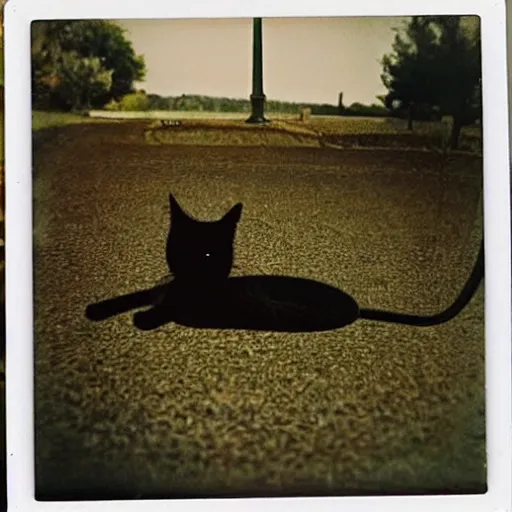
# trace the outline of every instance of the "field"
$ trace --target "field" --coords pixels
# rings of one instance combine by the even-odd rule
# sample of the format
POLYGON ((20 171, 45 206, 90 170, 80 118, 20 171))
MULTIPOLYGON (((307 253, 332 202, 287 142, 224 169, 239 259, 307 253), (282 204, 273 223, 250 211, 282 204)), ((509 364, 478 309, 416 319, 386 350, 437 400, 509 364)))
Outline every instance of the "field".
MULTIPOLYGON (((448 118, 442 122, 415 122, 413 131, 409 131, 405 120, 389 118, 371 118, 335 116, 314 116, 304 121, 300 121, 297 115, 274 113, 270 112, 265 115, 272 121, 265 131, 271 133, 271 144, 284 145, 301 145, 337 147, 393 147, 403 149, 417 149, 445 151, 448 143, 451 122, 448 118), (295 134, 295 139, 290 142, 285 141, 290 134, 295 134)), ((176 133, 166 131, 164 137, 171 137, 171 143, 190 143, 194 138, 193 131, 198 128, 199 140, 195 143, 205 143, 203 129, 210 127, 216 128, 215 134, 217 141, 205 141, 211 144, 229 144, 230 142, 253 145, 269 143, 261 133, 260 126, 248 125, 242 122, 249 116, 245 113, 232 113, 161 111, 142 112, 118 112, 92 111, 89 120, 97 122, 108 120, 155 120, 158 127, 158 120, 179 120, 182 124, 182 128, 188 128, 186 135, 179 141, 175 139, 176 133), (218 133, 220 129, 237 128, 237 139, 233 142, 234 132, 230 132, 228 136, 229 142, 218 133), (240 140, 240 135, 246 135, 240 140)), ((481 154, 482 147, 480 127, 475 125, 463 127, 460 142, 460 150, 481 154)), ((34 122, 38 124, 37 115, 34 122)))
POLYGON ((316 333, 198 329, 170 323, 148 333, 135 329, 131 313, 93 324, 84 317, 87 304, 151 286, 167 274, 163 249, 169 222, 167 195, 171 190, 190 213, 202 219, 218 218, 239 200, 245 205, 236 240, 236 275, 273 274, 309 278, 335 286, 356 298, 360 305, 428 315, 451 304, 473 267, 481 235, 482 158, 476 153, 429 150, 428 133, 412 141, 403 129, 377 119, 357 130, 357 119, 336 128, 332 119, 280 120, 267 127, 249 127, 238 120, 184 119, 179 127, 160 128, 158 122, 137 120, 110 122, 80 118, 63 127, 71 117, 49 120, 37 113, 35 127, 54 126, 35 133, 34 180, 35 220, 36 482, 39 499, 70 499, 232 495, 485 492, 484 355, 483 288, 457 318, 441 326, 418 328, 360 320, 345 328, 316 333), (385 141, 388 133, 400 141, 386 149, 372 143, 385 141), (341 140, 349 125, 358 138, 341 140))

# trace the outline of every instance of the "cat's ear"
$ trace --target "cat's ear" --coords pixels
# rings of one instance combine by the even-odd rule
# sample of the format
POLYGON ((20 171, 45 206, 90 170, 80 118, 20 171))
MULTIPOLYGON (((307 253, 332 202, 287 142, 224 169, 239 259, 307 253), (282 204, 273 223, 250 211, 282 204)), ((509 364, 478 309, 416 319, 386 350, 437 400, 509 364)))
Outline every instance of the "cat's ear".
POLYGON ((236 225, 239 221, 240 220, 243 206, 242 203, 238 203, 222 217, 221 221, 236 225))
POLYGON ((181 216, 186 216, 185 212, 183 210, 175 198, 171 192, 169 195, 171 217, 174 218, 181 216))

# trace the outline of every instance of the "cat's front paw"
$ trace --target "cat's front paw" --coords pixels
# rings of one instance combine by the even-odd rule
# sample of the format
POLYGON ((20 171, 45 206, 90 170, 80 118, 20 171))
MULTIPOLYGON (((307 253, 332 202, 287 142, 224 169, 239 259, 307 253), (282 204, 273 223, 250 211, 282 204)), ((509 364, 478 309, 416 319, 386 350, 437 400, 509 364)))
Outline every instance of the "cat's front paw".
POLYGON ((95 321, 101 321, 106 319, 110 316, 110 312, 104 307, 102 303, 97 303, 95 304, 91 304, 86 307, 85 311, 85 315, 88 320, 95 321))
POLYGON ((155 329, 165 324, 166 320, 162 315, 162 311, 157 308, 153 308, 148 310, 135 313, 133 318, 134 326, 142 330, 147 331, 155 329))
POLYGON ((146 331, 151 330, 155 328, 154 323, 154 319, 152 315, 148 314, 152 310, 146 311, 138 312, 134 314, 133 319, 134 326, 141 330, 145 330, 146 331))

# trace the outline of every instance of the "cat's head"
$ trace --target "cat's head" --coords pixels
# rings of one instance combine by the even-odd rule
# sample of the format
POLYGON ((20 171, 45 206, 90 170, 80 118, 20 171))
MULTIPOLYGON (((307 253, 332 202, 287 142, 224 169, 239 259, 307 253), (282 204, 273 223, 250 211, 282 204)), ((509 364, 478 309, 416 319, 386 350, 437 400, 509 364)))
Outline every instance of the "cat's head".
POLYGON ((169 270, 175 277, 192 283, 209 285, 227 279, 233 266, 233 247, 237 225, 241 217, 242 203, 235 204, 221 219, 214 221, 201 221, 194 218, 184 211, 171 193, 169 197, 171 220, 170 230, 168 236, 166 253, 169 270))

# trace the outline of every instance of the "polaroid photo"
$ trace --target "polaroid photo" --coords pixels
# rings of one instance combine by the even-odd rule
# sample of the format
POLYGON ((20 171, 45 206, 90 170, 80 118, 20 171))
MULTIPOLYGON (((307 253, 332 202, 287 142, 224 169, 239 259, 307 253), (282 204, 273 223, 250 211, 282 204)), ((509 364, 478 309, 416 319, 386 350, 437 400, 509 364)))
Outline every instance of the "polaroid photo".
POLYGON ((261 510, 271 510, 494 511, 511 511, 511 351, 510 208, 505 3, 482 0, 420 2, 363 0, 346 4, 322 0, 305 5, 278 0, 271 3, 122 1, 8 0, 5 10, 7 292, 7 439, 8 507, 24 510, 261 510))

